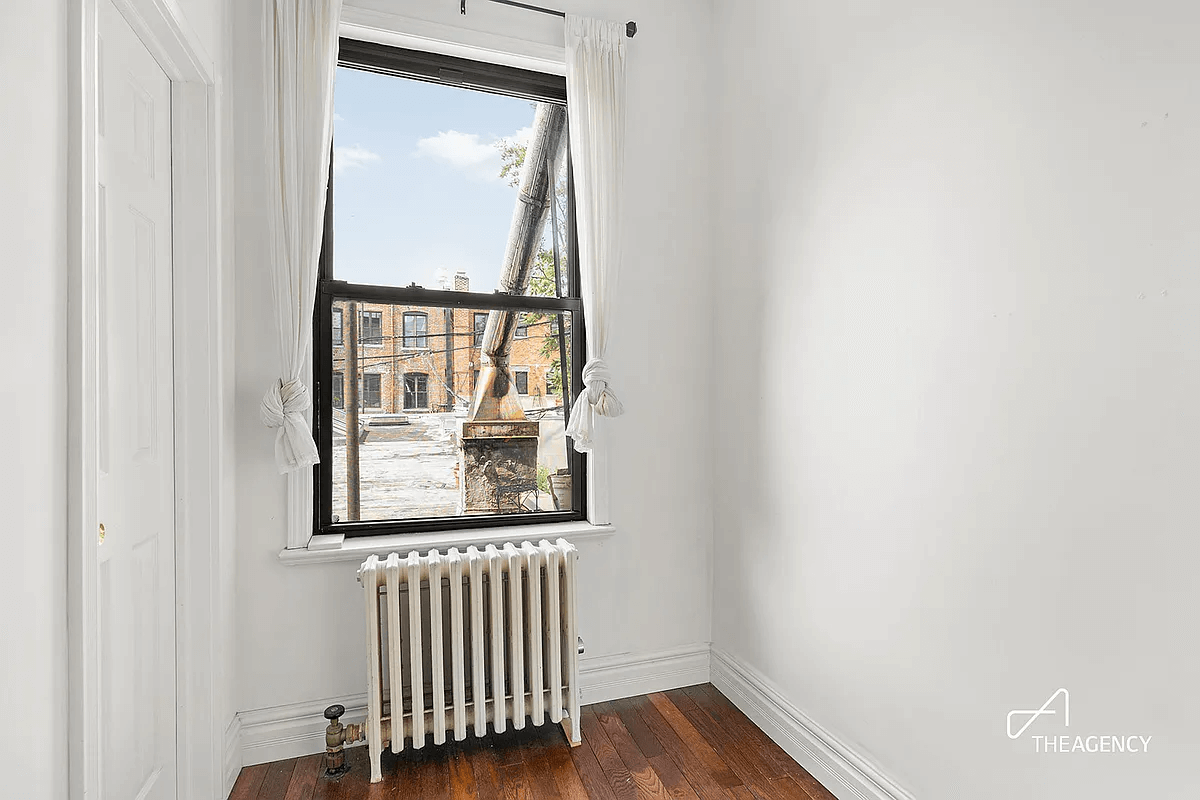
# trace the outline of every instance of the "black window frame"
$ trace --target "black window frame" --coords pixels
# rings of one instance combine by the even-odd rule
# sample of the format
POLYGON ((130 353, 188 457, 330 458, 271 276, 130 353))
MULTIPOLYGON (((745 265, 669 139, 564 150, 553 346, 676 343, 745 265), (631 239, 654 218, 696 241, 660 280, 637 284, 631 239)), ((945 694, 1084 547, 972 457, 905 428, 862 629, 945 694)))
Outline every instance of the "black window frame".
POLYGON ((359 389, 359 402, 360 410, 374 410, 383 408, 383 385, 382 374, 373 372, 366 372, 364 371, 359 389), (367 388, 368 378, 375 378, 376 386, 374 390, 378 400, 377 404, 367 404, 367 388))
MULTIPOLYGON (((589 501, 587 494, 588 458, 574 450, 570 436, 566 440, 575 509, 531 514, 490 514, 398 520, 334 522, 332 518, 332 478, 327 472, 333 463, 331 311, 336 300, 396 305, 533 312, 553 316, 571 313, 569 352, 571 371, 565 391, 573 408, 583 387, 582 367, 587 357, 579 265, 574 172, 568 147, 567 158, 567 292, 565 297, 514 296, 497 292, 464 292, 408 287, 354 284, 336 279, 333 272, 333 171, 332 158, 327 180, 327 198, 314 313, 314 400, 313 431, 322 460, 314 467, 313 534, 342 534, 348 537, 425 533, 455 529, 480 529, 542 525, 586 520, 589 501)), ((561 76, 349 39, 339 38, 339 66, 566 106, 566 80, 561 76)))
POLYGON ((331 404, 333 409, 338 410, 344 410, 345 391, 344 382, 345 377, 343 372, 335 371, 332 373, 331 386, 331 404))
POLYGON ((472 319, 472 346, 477 348, 481 346, 486 327, 487 314, 482 314, 474 311, 472 319), (480 319, 482 316, 483 325, 480 325, 480 319))
POLYGON ((409 349, 428 349, 429 314, 425 312, 413 311, 402 311, 401 325, 402 347, 409 349), (420 319, 423 323, 423 330, 420 334, 415 333, 410 335, 408 331, 408 320, 411 318, 415 320, 420 319))
POLYGON ((359 309, 359 345, 365 347, 382 347, 384 343, 383 328, 383 312, 379 310, 363 309, 359 309), (378 336, 369 336, 365 333, 367 318, 378 323, 378 336))
POLYGON ((419 372, 405 372, 403 378, 403 398, 402 403, 404 411, 430 411, 429 390, 429 374, 419 372), (411 406, 409 402, 410 394, 410 379, 416 384, 420 384, 419 388, 414 388, 411 393, 418 400, 423 394, 425 402, 421 404, 414 402, 411 406))

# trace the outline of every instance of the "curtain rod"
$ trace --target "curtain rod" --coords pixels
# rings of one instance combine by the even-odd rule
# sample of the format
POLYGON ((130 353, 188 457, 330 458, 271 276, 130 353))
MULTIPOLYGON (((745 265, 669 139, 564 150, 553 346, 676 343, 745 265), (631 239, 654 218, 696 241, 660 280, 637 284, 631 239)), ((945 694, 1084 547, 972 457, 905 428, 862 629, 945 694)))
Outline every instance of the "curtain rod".
MULTIPOLYGON (((490 2, 522 9, 534 12, 556 16, 561 18, 565 18, 565 12, 541 7, 528 4, 514 0, 486 0, 490 2)), ((628 38, 633 38, 637 31, 637 26, 636 22, 631 21, 626 24, 626 33, 628 38)), ((467 0, 460 0, 460 12, 463 16, 467 14, 467 10, 466 6, 467 0)))

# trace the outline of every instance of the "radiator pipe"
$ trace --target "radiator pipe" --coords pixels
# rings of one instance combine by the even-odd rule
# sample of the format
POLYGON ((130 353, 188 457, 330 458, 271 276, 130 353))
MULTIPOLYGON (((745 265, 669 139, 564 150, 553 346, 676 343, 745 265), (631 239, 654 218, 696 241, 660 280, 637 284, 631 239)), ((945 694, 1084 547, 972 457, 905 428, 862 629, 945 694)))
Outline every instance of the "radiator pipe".
POLYGON ((365 739, 365 725, 354 724, 342 725, 339 718, 345 714, 345 707, 339 704, 335 704, 325 708, 324 717, 330 721, 326 731, 326 774, 330 776, 340 776, 349 770, 345 758, 344 746, 365 739))

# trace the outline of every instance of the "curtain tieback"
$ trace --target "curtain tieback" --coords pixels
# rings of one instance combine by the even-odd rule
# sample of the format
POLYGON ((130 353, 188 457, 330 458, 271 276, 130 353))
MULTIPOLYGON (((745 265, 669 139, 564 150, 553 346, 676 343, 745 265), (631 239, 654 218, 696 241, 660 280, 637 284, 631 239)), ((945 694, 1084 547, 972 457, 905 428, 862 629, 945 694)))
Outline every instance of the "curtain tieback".
POLYGON ((580 397, 581 402, 576 403, 572 408, 566 434, 574 440, 575 449, 580 452, 591 452, 595 425, 594 414, 611 417, 620 416, 623 412, 623 406, 610 387, 611 374, 605 361, 597 358, 588 361, 583 370, 583 378, 585 390, 580 397))
POLYGON ((276 437, 276 454, 280 472, 284 473, 319 463, 319 454, 302 413, 311 407, 311 399, 308 387, 299 378, 287 381, 279 381, 268 390, 260 405, 260 418, 266 427, 278 429, 276 437))
POLYGON ((622 404, 610 387, 612 376, 607 364, 603 359, 593 358, 586 363, 583 370, 582 377, 586 389, 587 401, 599 415, 610 417, 616 417, 622 415, 624 411, 622 404))

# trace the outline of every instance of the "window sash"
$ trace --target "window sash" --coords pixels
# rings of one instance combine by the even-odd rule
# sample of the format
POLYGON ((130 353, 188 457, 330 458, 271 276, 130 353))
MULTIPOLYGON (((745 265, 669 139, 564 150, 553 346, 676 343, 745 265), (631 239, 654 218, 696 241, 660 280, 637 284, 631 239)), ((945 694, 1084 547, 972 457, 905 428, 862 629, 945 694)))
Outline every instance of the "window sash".
POLYGON ((407 373, 404 377, 404 406, 406 410, 428 409, 429 405, 428 394, 428 375, 421 373, 407 373))
POLYGON ((362 379, 360 391, 360 407, 365 409, 369 408, 373 409, 382 407, 382 394, 381 390, 382 386, 381 375, 377 373, 364 373, 362 379))
POLYGON ((361 346, 379 346, 383 345, 382 320, 382 311, 376 311, 362 310, 360 314, 360 321, 359 342, 361 346))
POLYGON ((422 349, 427 349, 428 316, 424 313, 418 312, 403 312, 403 347, 407 348, 422 349))

